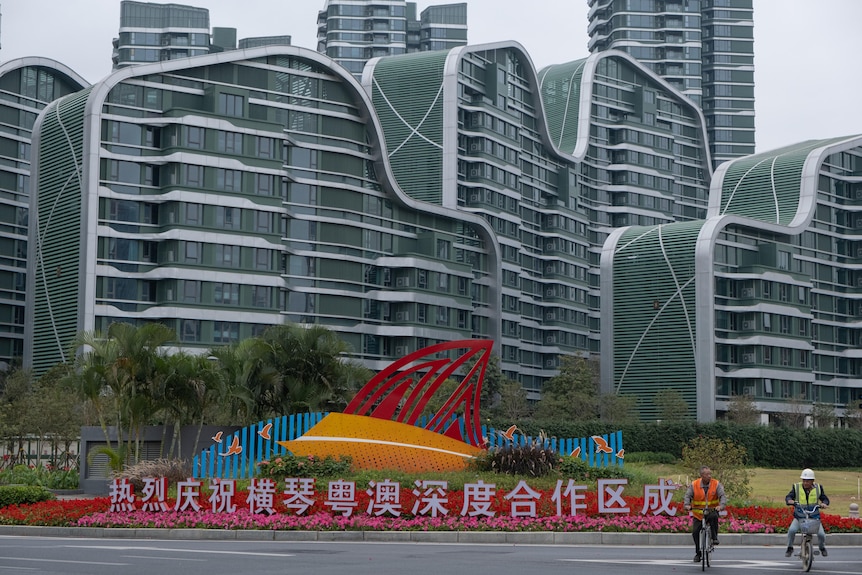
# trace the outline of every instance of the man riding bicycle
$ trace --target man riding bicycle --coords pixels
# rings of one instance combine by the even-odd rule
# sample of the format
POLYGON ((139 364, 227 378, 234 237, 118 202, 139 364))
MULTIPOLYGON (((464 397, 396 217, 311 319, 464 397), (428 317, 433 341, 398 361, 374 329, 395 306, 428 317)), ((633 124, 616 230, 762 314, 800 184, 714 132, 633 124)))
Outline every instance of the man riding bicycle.
POLYGON ((707 466, 701 466, 700 471, 700 478, 692 482, 687 489, 684 498, 684 509, 693 512, 692 531, 696 552, 693 562, 698 562, 702 560, 699 535, 702 528, 703 508, 708 507, 714 511, 707 515, 713 538, 712 545, 718 545, 718 513, 726 507, 726 497, 723 485, 717 480, 711 478, 711 469, 707 466))
MULTIPOLYGON (((802 471, 800 476, 801 482, 794 484, 785 499, 787 505, 794 505, 794 518, 788 529, 788 545, 784 556, 788 557, 792 556, 794 539, 799 529, 799 520, 807 517, 803 510, 811 512, 817 504, 823 507, 829 506, 829 500, 820 484, 815 483, 815 475, 812 469, 807 468, 802 471)), ((828 555, 825 545, 825 532, 821 522, 818 534, 818 543, 820 552, 824 557, 828 555)), ((813 519, 820 519, 820 511, 818 509, 808 516, 813 519)))

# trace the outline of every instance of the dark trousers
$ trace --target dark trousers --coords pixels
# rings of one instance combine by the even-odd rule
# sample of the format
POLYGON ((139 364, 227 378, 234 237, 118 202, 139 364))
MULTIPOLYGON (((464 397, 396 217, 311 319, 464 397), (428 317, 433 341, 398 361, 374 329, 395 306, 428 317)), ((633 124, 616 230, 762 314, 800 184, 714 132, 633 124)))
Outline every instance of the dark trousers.
MULTIPOLYGON (((702 524, 701 519, 693 518, 692 523, 692 534, 696 551, 700 553, 700 533, 702 529, 702 524)), ((712 513, 707 516, 707 521, 709 522, 713 539, 717 538, 718 532, 718 513, 712 513)))

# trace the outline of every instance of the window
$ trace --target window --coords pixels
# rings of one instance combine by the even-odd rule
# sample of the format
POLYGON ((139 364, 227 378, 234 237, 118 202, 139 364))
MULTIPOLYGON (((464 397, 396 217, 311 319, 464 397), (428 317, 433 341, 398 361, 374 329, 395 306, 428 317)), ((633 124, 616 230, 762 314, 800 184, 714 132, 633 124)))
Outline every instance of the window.
POLYGON ((778 253, 778 268, 782 270, 790 270, 790 252, 780 251, 778 253))
POLYGON ((183 302, 196 303, 200 302, 200 293, 201 285, 199 281, 189 280, 183 280, 183 302))
POLYGON ((236 322, 214 322, 213 341, 219 343, 229 343, 238 341, 239 337, 239 324, 236 322))
POLYGON ((256 269, 261 270, 270 270, 270 250, 263 248, 256 248, 255 253, 255 265, 256 269))
POLYGON ((242 172, 234 170, 218 168, 216 175, 216 187, 226 191, 237 192, 241 192, 242 172))
POLYGON ((448 325, 449 321, 449 309, 444 306, 437 306, 437 325, 448 325))
POLYGON ((235 246, 220 244, 216 244, 216 265, 223 265, 229 267, 239 267, 240 251, 240 246, 235 246))
POLYGON ((182 321, 181 336, 182 341, 187 342, 200 342, 200 320, 191 320, 187 319, 182 321))
POLYGON ((427 286, 427 271, 425 270, 419 270, 418 273, 418 287, 421 288, 426 288, 427 286))
POLYGON ((205 139, 205 132, 204 128, 193 126, 188 126, 186 129, 186 147, 190 148, 199 149, 203 148, 205 139))
POLYGON ((780 333, 785 334, 789 334, 790 330, 791 318, 787 316, 780 316, 780 333))
POLYGON ((216 227, 224 229, 239 229, 241 222, 240 213, 241 213, 239 208, 216 206, 216 227))
POLYGON ((185 204, 185 223, 191 225, 200 225, 201 209, 202 205, 198 204, 190 204, 185 204))
POLYGON ((242 154, 242 148, 243 138, 242 134, 232 132, 220 131, 218 133, 218 150, 225 153, 238 155, 242 154))
POLYGON ((270 307, 271 292, 271 288, 267 286, 252 286, 252 305, 255 307, 265 308, 270 307))
POLYGON ((185 185, 192 187, 201 187, 203 184, 203 166, 195 165, 185 165, 185 185))
POLYGON ((255 174, 256 188, 255 192, 257 195, 268 196, 273 195, 273 189, 274 187, 273 182, 274 180, 273 176, 266 174, 255 174))
POLYGON ((196 242, 185 242, 185 261, 189 263, 198 263, 200 260, 200 243, 196 242))
POLYGON ((238 305, 239 292, 239 288, 238 284, 222 283, 217 283, 214 287, 214 300, 216 304, 231 305, 238 305))
POLYGON ((275 155, 274 139, 263 137, 258 137, 256 140, 256 154, 259 158, 274 159, 275 155))
POLYGON ((272 216, 269 212, 257 211, 256 214, 256 231, 262 233, 272 233, 272 216))
POLYGON ((238 117, 243 116, 243 108, 244 102, 242 96, 230 94, 220 93, 218 96, 218 101, 217 112, 222 115, 238 117))
POLYGON ((427 323, 427 304, 418 304, 417 309, 417 321, 421 323, 427 323))

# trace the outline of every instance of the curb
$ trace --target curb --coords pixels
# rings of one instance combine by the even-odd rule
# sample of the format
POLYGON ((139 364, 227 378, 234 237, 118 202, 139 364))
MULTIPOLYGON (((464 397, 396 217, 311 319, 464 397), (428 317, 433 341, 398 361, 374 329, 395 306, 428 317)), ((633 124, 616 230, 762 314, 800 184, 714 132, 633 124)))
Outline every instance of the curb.
MULTIPOLYGON (((39 526, 1 525, 0 536, 107 538, 116 539, 209 540, 275 541, 294 542, 367 542, 523 545, 605 545, 628 546, 692 546, 691 534, 685 533, 580 532, 419 531, 340 531, 238 530, 183 528, 179 529, 155 528, 44 527, 39 526)), ((758 546, 784 548, 786 544, 786 533, 756 534, 722 533, 720 537, 723 546, 758 546)), ((862 533, 836 533, 827 535, 828 546, 862 546, 862 533)))

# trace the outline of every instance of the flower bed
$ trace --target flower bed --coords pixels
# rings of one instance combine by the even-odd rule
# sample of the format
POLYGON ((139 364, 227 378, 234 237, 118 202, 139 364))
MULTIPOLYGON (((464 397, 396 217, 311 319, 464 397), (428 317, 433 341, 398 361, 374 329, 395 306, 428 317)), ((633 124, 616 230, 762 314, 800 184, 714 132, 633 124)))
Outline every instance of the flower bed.
MULTIPOLYGON (((360 511, 349 517, 330 513, 318 502, 306 514, 296 515, 278 502, 273 515, 253 514, 239 506, 234 513, 215 513, 206 510, 153 512, 140 510, 140 504, 134 511, 110 512, 110 501, 107 497, 46 502, 0 508, 0 524, 95 527, 248 529, 336 531, 347 530, 484 531, 545 531, 568 532, 592 531, 684 533, 690 531, 691 519, 682 511, 680 503, 671 504, 677 515, 642 514, 643 498, 624 497, 631 512, 627 514, 599 514, 595 494, 586 494, 586 509, 576 516, 559 516, 548 505, 541 508, 537 517, 512 517, 510 502, 497 498, 493 504, 494 517, 473 517, 459 515, 457 504, 459 492, 451 492, 452 511, 447 515, 438 517, 418 516, 406 512, 396 517, 388 515, 377 516, 360 511)), ((790 512, 785 508, 755 507, 729 508, 727 517, 720 520, 720 531, 730 533, 785 533, 790 521, 790 512)), ((862 520, 823 514, 822 521, 827 532, 862 532, 862 520)), ((246 493, 237 493, 237 501, 243 501, 246 493)))

